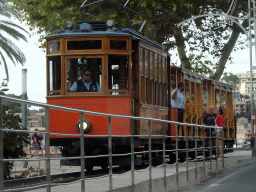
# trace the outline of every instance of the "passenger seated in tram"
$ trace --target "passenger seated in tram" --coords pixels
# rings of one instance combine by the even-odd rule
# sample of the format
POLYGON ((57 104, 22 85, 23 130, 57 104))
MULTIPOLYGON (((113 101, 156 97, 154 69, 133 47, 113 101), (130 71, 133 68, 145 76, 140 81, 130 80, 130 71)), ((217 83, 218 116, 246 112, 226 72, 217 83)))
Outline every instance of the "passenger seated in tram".
POLYGON ((95 81, 91 79, 91 72, 88 70, 86 68, 83 72, 82 77, 81 79, 74 82, 70 89, 71 92, 101 92, 102 90, 98 83, 95 81))

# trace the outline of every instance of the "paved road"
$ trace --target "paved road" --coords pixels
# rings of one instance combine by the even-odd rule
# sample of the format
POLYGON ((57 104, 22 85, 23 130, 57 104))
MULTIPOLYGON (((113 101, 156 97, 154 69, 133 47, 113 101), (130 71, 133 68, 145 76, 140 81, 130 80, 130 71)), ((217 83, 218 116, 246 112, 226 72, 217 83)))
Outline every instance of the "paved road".
POLYGON ((223 169, 220 173, 216 175, 209 178, 209 180, 202 183, 188 186, 189 187, 182 188, 178 191, 183 192, 195 192, 199 191, 206 192, 226 192, 230 191, 235 192, 255 192, 256 190, 256 162, 252 162, 254 163, 250 163, 232 167, 223 169))

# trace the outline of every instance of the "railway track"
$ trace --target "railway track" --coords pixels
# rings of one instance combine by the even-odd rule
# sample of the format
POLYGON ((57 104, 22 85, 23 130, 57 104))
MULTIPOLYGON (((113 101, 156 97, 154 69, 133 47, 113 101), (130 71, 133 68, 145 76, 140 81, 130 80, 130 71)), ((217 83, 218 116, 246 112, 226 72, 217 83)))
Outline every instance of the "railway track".
MULTIPOLYGON (((31 186, 29 187, 35 186, 41 184, 45 184, 46 182, 46 175, 42 175, 44 176, 38 176, 32 177, 22 178, 7 180, 4 183, 5 189, 25 188, 26 187, 31 186)), ((79 180, 81 175, 81 172, 79 171, 75 172, 65 173, 51 175, 51 181, 53 185, 57 185, 61 183, 67 183, 79 180)), ((99 170, 94 170, 89 173, 88 171, 85 171, 85 178, 90 178, 103 176, 108 174, 108 170, 98 169, 99 170)), ((112 170, 116 172, 120 171, 120 168, 115 168, 112 170)))
MULTIPOLYGON (((43 176, 39 176, 22 178, 7 180, 4 183, 5 189, 13 189, 31 187, 46 184, 46 175, 41 175, 43 176)), ((64 173, 51 175, 51 181, 52 185, 58 185, 62 183, 67 183, 74 182, 80 180, 81 172, 77 171, 75 172, 64 173)), ((95 169, 90 172, 86 171, 85 172, 85 178, 95 178, 99 177, 106 176, 108 175, 109 171, 108 169, 103 170, 105 169, 98 168, 100 169, 95 169)), ((113 173, 116 174, 121 174, 127 172, 129 169, 120 168, 119 166, 113 168, 113 173)), ((136 167, 136 170, 143 169, 144 169, 149 166, 147 164, 142 167, 136 167)), ((199 162, 203 161, 203 157, 199 156, 198 155, 197 160, 199 162)), ((195 159, 191 159, 189 158, 188 162, 195 162, 195 159)), ((209 156, 207 159, 206 157, 206 161, 210 160, 209 156)), ((167 161, 167 164, 173 164, 171 163, 167 161)), ((184 163, 184 161, 179 161, 180 163, 184 163)), ((21 191, 25 191, 23 190, 18 190, 21 191)), ((213 159, 215 159, 214 156, 213 159)))

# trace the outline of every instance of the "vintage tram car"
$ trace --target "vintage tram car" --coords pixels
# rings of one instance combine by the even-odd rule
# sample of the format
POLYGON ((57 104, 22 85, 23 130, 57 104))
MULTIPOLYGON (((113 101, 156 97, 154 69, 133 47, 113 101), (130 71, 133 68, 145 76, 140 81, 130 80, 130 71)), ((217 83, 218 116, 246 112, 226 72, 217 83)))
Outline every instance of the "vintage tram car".
MULTIPOLYGON (((98 22, 80 22, 73 30, 58 30, 57 34, 46 37, 47 45, 47 103, 62 106, 91 111, 122 115, 148 117, 169 120, 177 120, 177 112, 171 108, 170 92, 182 81, 185 85, 186 111, 184 115, 184 122, 188 123, 201 124, 203 114, 211 104, 224 107, 225 129, 226 144, 233 144, 235 137, 235 132, 232 101, 232 86, 223 83, 212 81, 185 69, 170 65, 170 56, 166 47, 151 40, 140 33, 128 28, 124 28, 120 30, 114 30, 106 21, 98 22), (82 74, 85 69, 90 71, 91 77, 101 88, 94 92, 76 92, 70 90, 75 81, 81 79, 82 74)), ((80 132, 78 124, 80 120, 79 114, 55 110, 50 110, 50 129, 52 133, 75 134, 80 132)), ((50 145, 62 145, 62 156, 80 156, 79 137, 50 135, 50 145)), ((86 125, 84 132, 88 135, 108 135, 107 117, 85 114, 84 119, 86 125)), ((92 155, 107 154, 107 138, 85 137, 85 155, 92 155)), ((130 120, 113 118, 112 123, 112 135, 131 135, 130 120)), ((113 137, 113 153, 123 153, 130 152, 130 140, 124 137, 113 137)), ((135 121, 135 135, 148 135, 148 125, 146 121, 135 121)), ((139 148, 148 149, 148 139, 144 137, 135 137, 135 147, 139 148)), ((152 122, 152 135, 162 135, 162 128, 160 123, 152 122)), ((107 166, 102 159, 98 161, 94 160, 90 162, 87 158, 86 168, 90 170, 95 165, 107 166)), ((162 149, 162 139, 153 136, 152 143, 152 149, 162 149)), ((122 166, 129 162, 124 159, 129 157, 113 157, 113 162, 122 166)), ((190 136, 194 134, 192 127, 185 127, 179 129, 179 136, 183 136, 188 128, 190 136)), ((175 138, 168 138, 166 142, 168 149, 175 148, 175 138)), ((166 134, 175 136, 175 127, 166 125, 166 134)), ((154 159, 160 164, 162 158, 157 158, 155 153, 154 159)), ((180 139, 179 146, 184 146, 184 139, 180 139)), ((199 134, 203 134, 202 129, 198 128, 199 134)), ((194 147, 192 140, 190 147, 194 147)))

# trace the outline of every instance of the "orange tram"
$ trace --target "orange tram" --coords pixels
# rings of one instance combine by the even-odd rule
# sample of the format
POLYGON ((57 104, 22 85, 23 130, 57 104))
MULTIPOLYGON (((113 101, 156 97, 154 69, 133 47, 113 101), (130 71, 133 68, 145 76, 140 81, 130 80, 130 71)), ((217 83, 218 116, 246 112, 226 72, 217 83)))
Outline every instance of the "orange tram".
MULTIPOLYGON (((209 105, 221 106, 224 110, 224 129, 225 135, 224 144, 228 147, 232 146, 236 139, 236 131, 232 100, 232 86, 224 83, 211 80, 185 69, 170 65, 170 56, 166 47, 149 39, 138 32, 128 28, 117 30, 112 29, 108 20, 98 22, 80 22, 74 29, 58 30, 55 35, 46 37, 47 45, 47 103, 61 106, 98 112, 122 115, 147 117, 177 121, 177 110, 171 108, 171 92, 181 80, 185 85, 184 95, 186 102, 185 106, 184 123, 203 124, 202 119, 204 113, 206 113, 209 105), (96 91, 74 91, 73 86, 83 75, 84 70, 88 70, 95 83, 92 88, 99 86, 96 91)), ((50 129, 51 133, 80 134, 79 126, 80 114, 55 110, 50 110, 50 129)), ((73 137, 50 135, 50 144, 54 146, 61 146, 62 156, 67 157, 80 155, 79 137, 73 137)), ((108 135, 107 117, 88 115, 84 115, 85 127, 84 132, 88 135, 108 135)), ((85 140, 85 156, 108 154, 107 138, 86 138, 85 140)), ((112 135, 131 135, 130 120, 113 118, 112 123, 112 135)), ((131 149, 129 138, 119 137, 113 137, 113 153, 129 153, 131 149)), ((135 121, 135 135, 148 135, 148 125, 146 121, 135 121)), ((94 165, 107 166, 107 158, 104 160, 86 159, 86 169, 91 170, 94 165)), ((179 130, 179 136, 185 135, 188 128, 189 137, 193 135, 196 130, 201 137, 203 133, 201 127, 195 130, 191 127, 182 126, 179 130)), ((148 139, 135 137, 135 149, 148 150, 148 139)), ((122 166, 127 166, 130 161, 128 157, 113 157, 113 163, 122 166)), ((152 137, 152 150, 162 149, 162 139, 152 137)), ((152 135, 162 134, 161 124, 152 122, 152 135)), ((175 149, 175 138, 166 138, 166 149, 175 149)), ((166 135, 175 136, 175 127, 166 124, 166 135)), ((153 154, 153 163, 158 164, 163 160, 161 154, 153 154)), ((147 160, 147 155, 136 156, 137 165, 147 160)), ((185 139, 179 139, 179 148, 185 148, 185 139)), ((171 161, 175 159, 175 154, 168 152, 171 161)), ((189 146, 194 147, 194 140, 190 139, 189 146)), ((198 146, 202 146, 202 139, 198 139, 198 146)), ((188 154, 191 158, 195 157, 194 152, 188 154)), ((179 155, 180 160, 185 157, 183 153, 179 155)), ((75 160, 65 162, 75 164, 75 160)))

